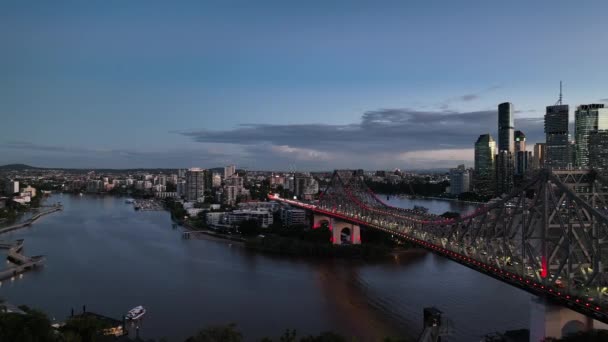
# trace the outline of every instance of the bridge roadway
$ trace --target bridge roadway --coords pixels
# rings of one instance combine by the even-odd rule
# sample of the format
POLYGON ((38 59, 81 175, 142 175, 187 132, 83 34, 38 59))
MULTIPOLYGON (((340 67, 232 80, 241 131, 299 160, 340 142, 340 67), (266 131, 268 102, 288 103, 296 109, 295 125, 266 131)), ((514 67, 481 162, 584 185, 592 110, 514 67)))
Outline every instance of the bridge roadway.
POLYGON ((269 200, 279 201, 293 206, 344 221, 380 230, 411 242, 423 248, 499 280, 524 290, 535 295, 547 298, 559 304, 567 307, 573 310, 593 318, 604 323, 608 323, 608 308, 604 307, 588 298, 573 296, 564 292, 564 290, 557 287, 545 285, 539 282, 523 277, 520 275, 474 259, 466 255, 454 252, 443 247, 414 237, 397 230, 384 227, 380 225, 361 220, 357 218, 332 210, 327 210, 314 205, 297 201, 282 198, 272 195, 268 195, 269 200))

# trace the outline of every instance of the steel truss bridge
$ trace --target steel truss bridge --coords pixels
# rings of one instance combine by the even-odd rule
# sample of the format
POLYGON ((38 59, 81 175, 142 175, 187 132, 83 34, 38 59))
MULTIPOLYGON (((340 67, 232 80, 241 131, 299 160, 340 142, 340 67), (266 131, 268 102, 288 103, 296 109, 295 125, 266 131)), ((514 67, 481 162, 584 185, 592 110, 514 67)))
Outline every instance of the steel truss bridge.
POLYGON ((349 170, 334 172, 330 183, 317 201, 309 203, 281 198, 270 194, 269 199, 276 200, 338 220, 383 231, 427 249, 483 273, 608 324, 608 181, 593 170, 539 171, 527 179, 522 187, 503 197, 481 206, 477 211, 457 219, 451 219, 410 209, 397 208, 385 204, 367 187, 361 174, 349 170))

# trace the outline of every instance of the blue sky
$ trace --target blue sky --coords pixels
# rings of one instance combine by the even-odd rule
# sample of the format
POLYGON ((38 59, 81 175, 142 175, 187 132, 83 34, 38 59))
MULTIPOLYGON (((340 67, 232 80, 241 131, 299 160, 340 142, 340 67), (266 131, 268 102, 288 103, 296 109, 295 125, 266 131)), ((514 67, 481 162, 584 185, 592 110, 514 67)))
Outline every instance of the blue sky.
POLYGON ((417 168, 450 167, 462 162, 472 165, 472 146, 479 134, 496 132, 496 104, 506 101, 515 103, 517 128, 527 133, 530 143, 541 141, 543 108, 557 101, 559 80, 564 80, 565 102, 571 105, 571 118, 575 105, 608 99, 606 58, 608 51, 606 40, 608 3, 560 1, 460 1, 388 2, 325 1, 163 2, 151 1, 45 2, 1 1, 0 6, 0 164, 17 162, 50 167, 213 167, 231 163, 250 169, 417 168))

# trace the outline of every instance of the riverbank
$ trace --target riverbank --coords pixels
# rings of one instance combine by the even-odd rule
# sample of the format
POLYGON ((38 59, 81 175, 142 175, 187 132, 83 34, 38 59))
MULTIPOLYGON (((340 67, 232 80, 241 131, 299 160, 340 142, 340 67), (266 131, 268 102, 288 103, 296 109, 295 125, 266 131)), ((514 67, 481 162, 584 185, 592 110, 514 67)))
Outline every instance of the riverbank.
POLYGON ((304 257, 316 257, 357 258, 370 259, 383 258, 398 254, 403 254, 410 249, 400 247, 396 248, 375 244, 351 245, 334 245, 327 242, 315 241, 307 241, 300 238, 289 236, 287 237, 274 234, 270 232, 253 237, 246 237, 219 233, 211 230, 195 228, 187 223, 181 223, 185 230, 182 234, 187 239, 194 237, 217 241, 229 241, 233 244, 257 252, 278 255, 304 257))
POLYGON ((468 201, 462 200, 455 198, 440 197, 430 196, 415 196, 404 194, 400 194, 398 195, 381 195, 384 196, 390 196, 400 198, 414 199, 433 200, 442 200, 460 203, 466 204, 470 204, 481 205, 485 204, 488 202, 468 201))
POLYGON ((221 240, 235 242, 239 244, 244 246, 246 239, 242 237, 225 234, 220 233, 213 231, 205 229, 199 229, 194 227, 187 223, 180 224, 186 229, 182 234, 185 238, 190 238, 193 236, 202 236, 207 239, 216 241, 221 240))
POLYGON ((63 208, 60 204, 48 210, 37 213, 27 220, 21 223, 6 227, 0 229, 0 234, 2 234, 28 226, 30 226, 43 216, 58 211, 63 210, 63 208))

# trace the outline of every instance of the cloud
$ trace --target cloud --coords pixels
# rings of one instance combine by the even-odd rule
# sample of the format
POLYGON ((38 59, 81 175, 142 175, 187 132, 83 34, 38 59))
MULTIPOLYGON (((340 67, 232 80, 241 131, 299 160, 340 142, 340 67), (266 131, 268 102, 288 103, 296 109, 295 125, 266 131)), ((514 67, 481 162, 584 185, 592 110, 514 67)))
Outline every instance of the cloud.
POLYGON ((470 102, 475 101, 481 99, 482 95, 484 94, 501 88, 501 86, 496 85, 481 90, 475 93, 471 93, 462 95, 457 97, 448 99, 440 103, 437 107, 445 111, 449 109, 451 104, 459 102, 470 102))
POLYGON ((598 101, 600 102, 608 102, 608 98, 603 98, 598 101))
MULTIPOLYGON (((232 129, 219 131, 207 130, 186 131, 178 133, 203 144, 216 143, 241 145, 252 155, 257 154, 258 158, 275 158, 276 162, 295 163, 304 163, 328 169, 335 167, 414 167, 429 167, 448 167, 466 161, 470 164, 473 158, 471 150, 479 134, 491 133, 497 139, 497 114, 495 110, 487 111, 457 112, 421 111, 404 108, 389 108, 365 112, 357 123, 340 125, 320 124, 293 124, 289 125, 257 124, 243 124, 232 129)), ((544 139, 542 118, 516 118, 516 129, 524 131, 530 144, 544 139)))
MULTIPOLYGON (((347 124, 327 124, 319 123, 297 124, 245 124, 223 130, 194 130, 174 132, 198 143, 189 143, 183 148, 174 147, 159 151, 47 145, 21 141, 0 142, 0 151, 8 162, 21 162, 44 166, 129 168, 134 167, 188 167, 192 166, 213 167, 235 163, 241 167, 262 170, 278 169, 329 170, 336 168, 351 168, 384 169, 398 167, 403 169, 452 167, 462 163, 472 166, 473 156, 472 148, 479 135, 489 133, 497 140, 497 110, 465 111, 420 110, 406 108, 384 108, 363 113, 357 121, 347 124)), ((544 140, 543 119, 532 117, 516 117, 515 128, 525 133, 530 148, 533 143, 544 140)))
POLYGON ((252 161, 251 155, 238 146, 229 145, 223 146, 216 144, 208 144, 197 149, 171 149, 163 151, 142 151, 121 149, 91 148, 39 144, 21 141, 0 142, 0 150, 6 162, 15 163, 23 163, 43 167, 104 168, 168 168, 189 167, 205 165, 210 167, 230 164, 237 160, 246 163, 252 161))
POLYGON ((480 98, 480 96, 476 94, 468 94, 466 95, 460 96, 460 100, 467 102, 470 101, 476 100, 480 98))
POLYGON ((528 109, 526 110, 515 110, 514 113, 517 114, 530 113, 534 113, 538 111, 535 109, 528 109))

